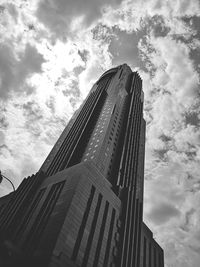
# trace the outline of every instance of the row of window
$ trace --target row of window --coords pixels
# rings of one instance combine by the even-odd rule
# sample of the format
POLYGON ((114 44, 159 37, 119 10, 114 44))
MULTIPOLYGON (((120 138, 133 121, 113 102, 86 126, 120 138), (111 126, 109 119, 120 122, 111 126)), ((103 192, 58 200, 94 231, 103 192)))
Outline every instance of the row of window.
MULTIPOLYGON (((122 118, 124 113, 123 109, 120 115, 119 117, 119 107, 116 111, 115 116, 113 122, 112 128, 111 129, 109 138, 107 143, 108 147, 109 147, 111 143, 113 144, 112 148, 112 152, 110 158, 110 163, 108 167, 108 176, 112 175, 111 174, 112 166, 113 162, 113 158, 114 158, 117 145, 118 140, 121 127, 122 122, 122 118), (117 129, 116 127, 117 125, 117 129)), ((105 157, 107 157, 107 152, 105 152, 105 157)))
POLYGON ((110 117, 111 110, 113 105, 109 98, 107 100, 102 111, 101 110, 101 114, 94 129, 87 149, 86 150, 83 160, 83 161, 87 161, 89 159, 94 159, 97 151, 98 146, 99 148, 100 141, 103 137, 103 133, 105 132, 105 128, 107 124, 110 117))

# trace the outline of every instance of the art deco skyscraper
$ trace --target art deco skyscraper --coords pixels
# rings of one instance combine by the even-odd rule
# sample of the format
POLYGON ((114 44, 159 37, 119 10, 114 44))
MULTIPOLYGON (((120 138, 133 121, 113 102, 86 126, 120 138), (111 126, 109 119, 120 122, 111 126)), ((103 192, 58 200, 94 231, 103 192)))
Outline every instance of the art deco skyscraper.
MULTIPOLYGON (((153 265, 144 261, 141 251, 147 251, 141 242, 142 228, 145 136, 145 122, 143 118, 143 102, 142 81, 138 74, 125 64, 118 67, 111 69, 104 73, 94 85, 85 101, 75 113, 37 174, 24 180, 15 193, 1 199, 2 207, 0 222, 0 229, 4 236, 4 248, 6 239, 10 240, 11 248, 5 247, 8 251, 12 250, 12 256, 1 260, 8 261, 11 267, 18 260, 22 265, 29 262, 29 266, 67 266, 72 267, 101 266, 140 267, 138 266, 163 267, 163 260, 153 265)), ((155 250, 159 259, 163 259, 163 255, 159 250, 155 250)), ((153 238, 149 238, 151 244, 153 238)))

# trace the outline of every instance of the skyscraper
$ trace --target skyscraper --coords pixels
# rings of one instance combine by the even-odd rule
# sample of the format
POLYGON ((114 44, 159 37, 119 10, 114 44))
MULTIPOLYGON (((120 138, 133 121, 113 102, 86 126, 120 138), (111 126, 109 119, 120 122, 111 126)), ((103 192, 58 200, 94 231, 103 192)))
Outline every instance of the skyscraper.
MULTIPOLYGON (((101 266, 140 267, 142 258, 141 253, 143 249, 141 241, 144 227, 142 227, 145 135, 145 122, 143 118, 143 102, 142 81, 138 74, 125 64, 109 70, 102 75, 92 88, 88 96, 69 122, 47 158, 36 175, 24 179, 16 192, 0 200, 1 209, 0 230, 3 235, 2 245, 7 256, 2 256, 2 261, 13 266, 17 261, 28 266, 67 266, 72 267, 101 266)), ((161 265, 142 265, 152 267, 163 267, 163 259, 161 265)))

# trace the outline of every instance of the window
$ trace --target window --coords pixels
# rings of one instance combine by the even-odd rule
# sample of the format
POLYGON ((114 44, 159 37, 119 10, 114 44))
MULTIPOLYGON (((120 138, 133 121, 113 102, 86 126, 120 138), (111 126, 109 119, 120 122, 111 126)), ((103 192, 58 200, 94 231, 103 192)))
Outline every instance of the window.
POLYGON ((144 236, 144 241, 143 254, 144 252, 143 261, 143 267, 146 267, 146 239, 144 236))

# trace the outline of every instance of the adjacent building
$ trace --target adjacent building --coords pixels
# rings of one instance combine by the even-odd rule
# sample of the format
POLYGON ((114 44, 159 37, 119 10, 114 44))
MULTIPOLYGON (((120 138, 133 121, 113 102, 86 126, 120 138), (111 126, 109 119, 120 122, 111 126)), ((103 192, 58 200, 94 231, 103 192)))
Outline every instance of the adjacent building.
POLYGON ((17 261, 21 266, 76 267, 97 266, 140 267, 164 267, 163 252, 154 240, 150 231, 142 222, 145 142, 145 122, 143 118, 143 102, 142 81, 137 72, 132 72, 129 66, 125 64, 105 72, 93 86, 88 96, 80 107, 75 113, 40 169, 36 174, 23 180, 16 192, 0 200, 0 228, 2 252, 0 256, 0 260, 7 266, 16 266, 17 261), (152 253, 147 252, 150 245, 152 253))
POLYGON ((164 254, 163 250, 155 240, 151 231, 144 222, 143 224, 142 222, 141 242, 141 246, 140 261, 140 267, 157 267, 164 266, 164 254))

